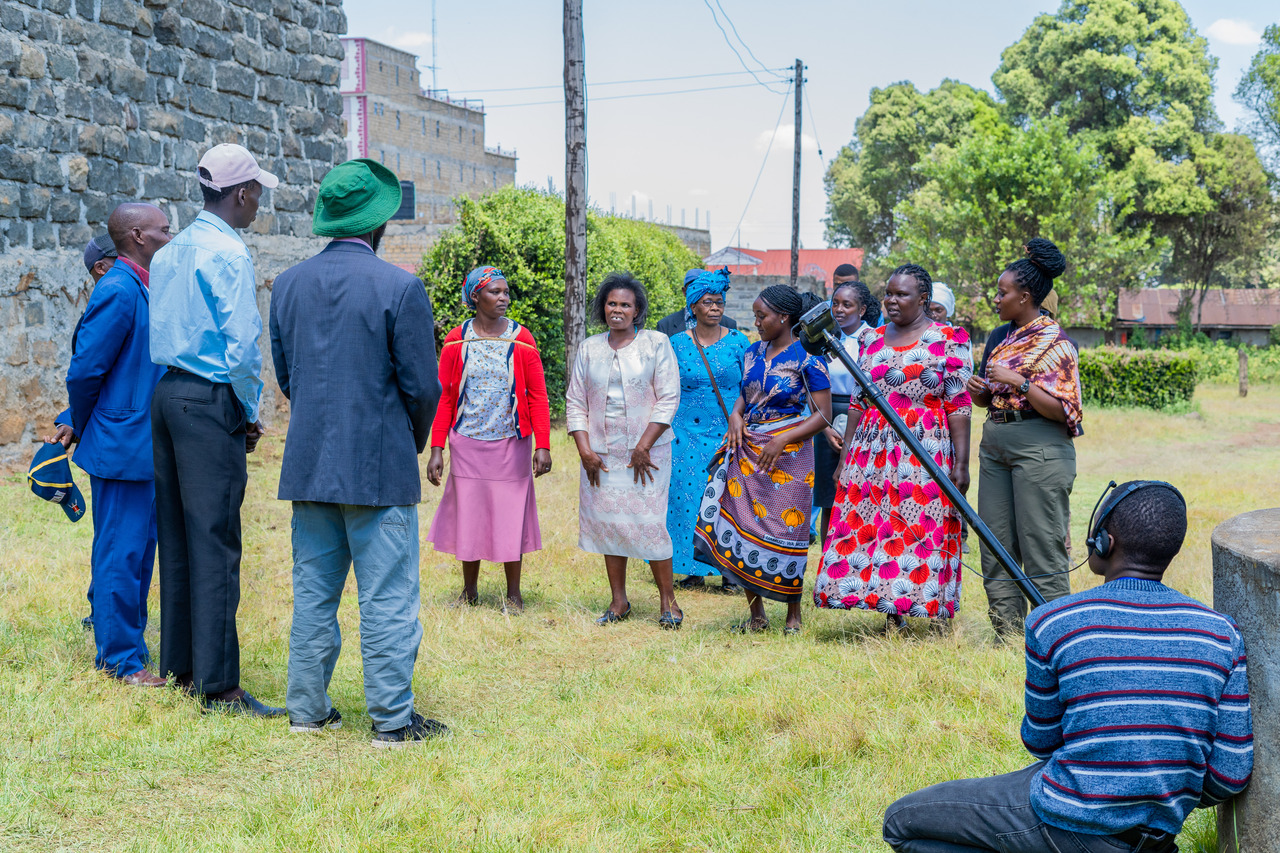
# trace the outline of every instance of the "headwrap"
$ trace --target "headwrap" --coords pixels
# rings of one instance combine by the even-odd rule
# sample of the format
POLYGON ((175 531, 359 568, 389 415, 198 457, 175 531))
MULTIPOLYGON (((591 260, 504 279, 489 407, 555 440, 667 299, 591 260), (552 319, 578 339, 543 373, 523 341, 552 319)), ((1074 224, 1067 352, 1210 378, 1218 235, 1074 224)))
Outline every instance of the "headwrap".
POLYGON ((467 275, 462 291, 463 300, 468 307, 475 309, 476 305, 473 298, 474 291, 482 289, 494 280, 506 281, 502 270, 492 266, 482 266, 474 269, 467 275))
POLYGON ((947 284, 940 282, 934 282, 932 286, 932 293, 931 302, 941 304, 946 310, 946 315, 949 319, 954 314, 956 305, 953 291, 947 284))
POLYGON ((719 295, 725 294, 730 286, 730 273, 727 266, 719 270, 711 271, 703 271, 686 286, 686 304, 690 307, 708 294, 719 295))

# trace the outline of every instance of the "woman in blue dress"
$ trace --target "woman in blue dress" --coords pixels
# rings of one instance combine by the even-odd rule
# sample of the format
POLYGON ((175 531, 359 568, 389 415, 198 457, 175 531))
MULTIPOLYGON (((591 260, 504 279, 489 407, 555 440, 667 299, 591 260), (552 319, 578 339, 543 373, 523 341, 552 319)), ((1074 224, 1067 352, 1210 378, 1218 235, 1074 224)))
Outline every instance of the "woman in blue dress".
POLYGON ((704 493, 698 517, 696 546, 701 557, 712 561, 746 591, 750 617, 736 629, 755 632, 768 629, 763 597, 787 603, 786 634, 800 631, 800 605, 809 544, 809 526, 815 477, 812 438, 831 422, 828 369, 820 358, 807 354, 791 332, 805 306, 798 292, 784 284, 765 288, 752 307, 761 340, 746 350, 740 393, 729 415, 725 446, 714 458, 715 469, 704 493))
POLYGON ((715 565, 695 559, 694 534, 697 515, 708 480, 708 468, 727 431, 727 407, 735 402, 742 377, 743 356, 750 342, 738 330, 720 327, 729 281, 728 268, 704 272, 686 289, 687 305, 697 321, 695 326, 671 339, 680 371, 681 403, 671 427, 674 434, 671 484, 668 500, 667 526, 674 544, 674 573, 687 576, 676 584, 678 588, 726 592, 737 591, 729 581, 709 586, 705 579, 720 573, 715 565))

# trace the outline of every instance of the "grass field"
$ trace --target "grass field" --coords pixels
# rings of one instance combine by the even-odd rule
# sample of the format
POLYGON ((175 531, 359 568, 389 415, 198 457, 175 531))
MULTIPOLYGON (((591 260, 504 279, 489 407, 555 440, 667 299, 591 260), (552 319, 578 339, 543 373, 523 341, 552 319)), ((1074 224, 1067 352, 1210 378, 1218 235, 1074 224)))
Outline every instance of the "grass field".
MULTIPOLYGON (((341 850, 871 851, 887 849, 878 838, 883 811, 897 796, 948 777, 1009 772, 1030 761, 1019 742, 1023 670, 1022 650, 992 645, 980 579, 968 574, 955 632, 939 639, 918 626, 909 637, 883 639, 875 615, 804 611, 805 631, 794 639, 781 637, 782 606, 770 605, 775 633, 743 638, 726 630, 745 610, 742 599, 686 593, 684 631, 658 631, 655 589, 635 563, 630 591, 636 618, 607 630, 592 624, 609 599, 601 559, 576 550, 577 462, 565 437, 554 438, 556 470, 538 484, 545 550, 526 560, 525 616, 503 616, 501 570, 487 565, 481 578, 482 608, 449 609, 461 582, 455 563, 422 547, 423 639, 415 680, 419 710, 451 724, 453 736, 414 750, 371 750, 362 692, 354 581, 340 611, 347 644, 331 690, 347 726, 323 736, 289 735, 285 723, 202 715, 195 702, 173 691, 126 689, 93 671, 91 638, 81 632, 91 530, 31 496, 20 473, 0 482, 0 847, 5 850, 254 851, 341 850)), ((1158 477, 1175 482, 1189 498, 1191 525, 1187 546, 1166 577, 1172 586, 1211 601, 1210 534, 1215 524, 1242 511, 1280 504, 1280 386, 1256 387, 1245 401, 1224 385, 1200 389, 1193 414, 1165 415, 1136 410, 1087 411, 1073 506, 1073 542, 1082 550, 1089 513, 1105 481, 1158 477)), ((283 436, 272 435, 251 458, 239 624, 245 686, 267 701, 283 705, 290 609, 289 505, 274 500, 283 436)), ((1181 839, 1186 851, 1213 834, 1212 814, 1198 812, 1181 839)), ((425 480, 420 529, 425 537, 438 493, 425 480)), ((1075 590, 1094 584, 1092 576, 1077 572, 1075 590)))

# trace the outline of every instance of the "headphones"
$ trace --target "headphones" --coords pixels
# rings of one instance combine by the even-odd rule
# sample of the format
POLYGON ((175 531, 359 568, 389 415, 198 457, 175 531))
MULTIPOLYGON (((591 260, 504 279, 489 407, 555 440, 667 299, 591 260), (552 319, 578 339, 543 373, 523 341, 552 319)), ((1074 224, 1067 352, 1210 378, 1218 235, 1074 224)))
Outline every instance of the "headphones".
POLYGON ((1110 481, 1095 505, 1094 512, 1091 522, 1089 535, 1086 541, 1088 551, 1104 559, 1109 556, 1113 546, 1112 538, 1103 526, 1109 516, 1123 500, 1141 489, 1152 487, 1160 487, 1172 491, 1183 505, 1185 511, 1186 502, 1179 490, 1168 482, 1155 480, 1146 480, 1132 482, 1125 489, 1104 502, 1111 490, 1117 487, 1116 481, 1110 481))

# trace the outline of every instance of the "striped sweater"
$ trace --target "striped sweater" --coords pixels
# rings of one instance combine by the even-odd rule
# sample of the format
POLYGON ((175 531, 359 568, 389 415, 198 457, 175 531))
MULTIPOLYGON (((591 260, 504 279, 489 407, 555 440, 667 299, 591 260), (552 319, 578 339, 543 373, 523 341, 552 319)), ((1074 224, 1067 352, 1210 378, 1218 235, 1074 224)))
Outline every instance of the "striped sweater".
POLYGON ((1045 823, 1087 834, 1109 835, 1140 826, 1176 834, 1193 808, 1217 804, 1243 790, 1252 772, 1252 731, 1243 640, 1233 620, 1158 582, 1125 577, 1037 608, 1026 621, 1026 713, 1021 730, 1025 747, 1046 762, 1031 784, 1031 804, 1045 823))

